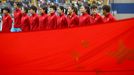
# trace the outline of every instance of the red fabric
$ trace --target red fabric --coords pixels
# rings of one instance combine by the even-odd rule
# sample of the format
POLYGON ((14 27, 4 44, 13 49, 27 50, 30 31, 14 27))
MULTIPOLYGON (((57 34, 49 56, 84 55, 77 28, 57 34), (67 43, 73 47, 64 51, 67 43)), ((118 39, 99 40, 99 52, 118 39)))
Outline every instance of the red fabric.
POLYGON ((92 17, 87 13, 83 14, 83 15, 79 17, 79 23, 80 27, 82 25, 88 25, 92 24, 92 17))
POLYGON ((22 13, 20 9, 16 9, 14 12, 14 27, 17 28, 21 28, 21 21, 22 13))
POLYGON ((102 15, 96 14, 92 16, 93 18, 93 24, 99 24, 104 22, 102 17, 100 16, 102 15))
POLYGON ((40 30, 45 30, 48 23, 48 15, 44 13, 45 14, 41 14, 41 16, 39 18, 39 24, 40 30))
POLYGON ((68 24, 69 28, 70 28, 74 27, 79 26, 79 20, 78 16, 74 13, 72 15, 68 15, 68 24))
POLYGON ((63 28, 67 28, 68 26, 68 22, 66 16, 63 14, 65 13, 61 14, 58 18, 57 23, 57 27, 58 29, 63 28))
POLYGON ((21 27, 22 31, 26 32, 24 31, 30 31, 30 19, 27 14, 23 14, 22 16, 21 23, 21 27))
POLYGON ((115 22, 116 20, 114 16, 110 13, 106 15, 103 20, 105 22, 103 23, 111 22, 115 22))
POLYGON ((2 32, 10 32, 12 25, 12 19, 10 15, 9 14, 5 14, 3 18, 2 19, 2 32))
POLYGON ((39 30, 39 18, 37 14, 32 14, 32 16, 30 18, 30 29, 31 31, 35 31, 39 30))
POLYGON ((48 20, 48 24, 47 29, 56 29, 57 23, 57 17, 55 13, 53 13, 49 15, 48 20))
POLYGON ((133 25, 134 19, 129 19, 131 20, 126 20, 112 23, 108 23, 100 25, 89 26, 69 29, 60 30, 42 31, 38 32, 20 33, 4 33, 0 34, 0 75, 134 75, 134 23, 133 25))

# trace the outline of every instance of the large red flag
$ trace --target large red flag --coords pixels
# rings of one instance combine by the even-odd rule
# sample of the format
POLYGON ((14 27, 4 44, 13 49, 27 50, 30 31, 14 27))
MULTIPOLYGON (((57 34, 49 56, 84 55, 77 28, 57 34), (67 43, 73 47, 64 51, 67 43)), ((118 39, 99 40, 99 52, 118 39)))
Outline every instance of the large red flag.
POLYGON ((134 23, 133 25, 134 19, 128 19, 130 20, 125 20, 112 23, 109 23, 91 26, 82 27, 69 29, 58 30, 42 31, 35 32, 13 33, 1 33, 0 36, 0 75, 71 75, 123 75, 134 75, 134 23))

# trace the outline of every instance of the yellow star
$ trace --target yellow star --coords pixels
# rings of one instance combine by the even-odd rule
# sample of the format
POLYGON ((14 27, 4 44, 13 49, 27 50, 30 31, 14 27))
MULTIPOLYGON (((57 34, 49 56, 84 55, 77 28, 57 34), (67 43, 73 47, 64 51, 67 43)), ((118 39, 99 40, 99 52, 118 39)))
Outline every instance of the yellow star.
POLYGON ((82 47, 87 48, 89 47, 89 42, 86 40, 82 40, 81 43, 82 47))
POLYGON ((75 50, 74 49, 71 53, 72 58, 77 62, 79 61, 80 55, 78 51, 75 50))
POLYGON ((96 74, 97 75, 103 74, 101 73, 103 72, 98 69, 95 70, 96 74))
POLYGON ((81 65, 79 61, 80 61, 80 53, 78 51, 74 50, 71 52, 71 55, 74 60, 74 66, 76 66, 76 69, 79 70, 83 70, 84 68, 85 67, 81 65))
POLYGON ((134 49, 132 50, 133 49, 128 49, 122 41, 119 43, 119 49, 117 51, 113 52, 114 51, 109 52, 109 56, 110 55, 113 57, 117 58, 118 62, 118 64, 122 64, 125 60, 134 60, 134 49))

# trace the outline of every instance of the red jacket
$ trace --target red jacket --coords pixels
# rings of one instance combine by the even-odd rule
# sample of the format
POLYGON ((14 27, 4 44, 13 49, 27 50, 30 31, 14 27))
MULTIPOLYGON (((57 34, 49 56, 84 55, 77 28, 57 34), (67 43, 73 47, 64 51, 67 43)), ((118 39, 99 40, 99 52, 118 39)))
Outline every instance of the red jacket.
POLYGON ((98 24, 103 23, 103 17, 102 19, 101 15, 97 14, 93 15, 92 16, 93 20, 93 24, 98 24))
POLYGON ((69 28, 79 26, 79 20, 78 16, 74 13, 70 16, 69 14, 68 17, 68 24, 69 28))
POLYGON ((110 13, 106 15, 103 20, 105 24, 107 22, 112 22, 116 21, 115 17, 110 13))
POLYGON ((32 14, 32 16, 30 18, 30 29, 31 31, 35 31, 39 30, 39 18, 37 14, 32 14))
POLYGON ((57 28, 67 28, 68 26, 68 22, 66 17, 63 12, 58 18, 57 23, 57 28))
POLYGON ((20 28, 21 26, 21 21, 22 13, 20 9, 16 9, 14 12, 14 27, 16 28, 20 28))
POLYGON ((30 20, 27 14, 26 13, 22 15, 21 23, 21 27, 22 31, 30 31, 30 20))
POLYGON ((48 22, 47 29, 56 29, 57 23, 57 15, 56 17, 55 13, 51 13, 53 14, 50 14, 48 18, 48 22))
POLYGON ((2 32, 10 32, 10 30, 12 27, 12 19, 10 15, 8 14, 7 14, 3 16, 2 21, 2 32))
POLYGON ((92 24, 92 17, 87 13, 83 14, 83 15, 79 17, 79 24, 80 26, 84 25, 88 25, 92 24))
POLYGON ((45 30, 48 23, 48 15, 46 14, 42 14, 39 18, 39 24, 40 30, 45 30))

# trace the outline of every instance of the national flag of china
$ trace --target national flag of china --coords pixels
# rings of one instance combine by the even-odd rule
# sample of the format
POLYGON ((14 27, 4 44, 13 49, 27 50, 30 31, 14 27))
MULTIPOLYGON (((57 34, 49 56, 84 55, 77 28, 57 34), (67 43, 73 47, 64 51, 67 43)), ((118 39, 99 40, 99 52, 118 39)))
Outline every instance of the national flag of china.
POLYGON ((36 32, 8 33, 1 33, 0 36, 0 75, 134 75, 134 19, 128 19, 130 20, 125 20, 112 23, 108 23, 104 24, 82 27, 67 29, 60 30, 40 31, 36 32))

